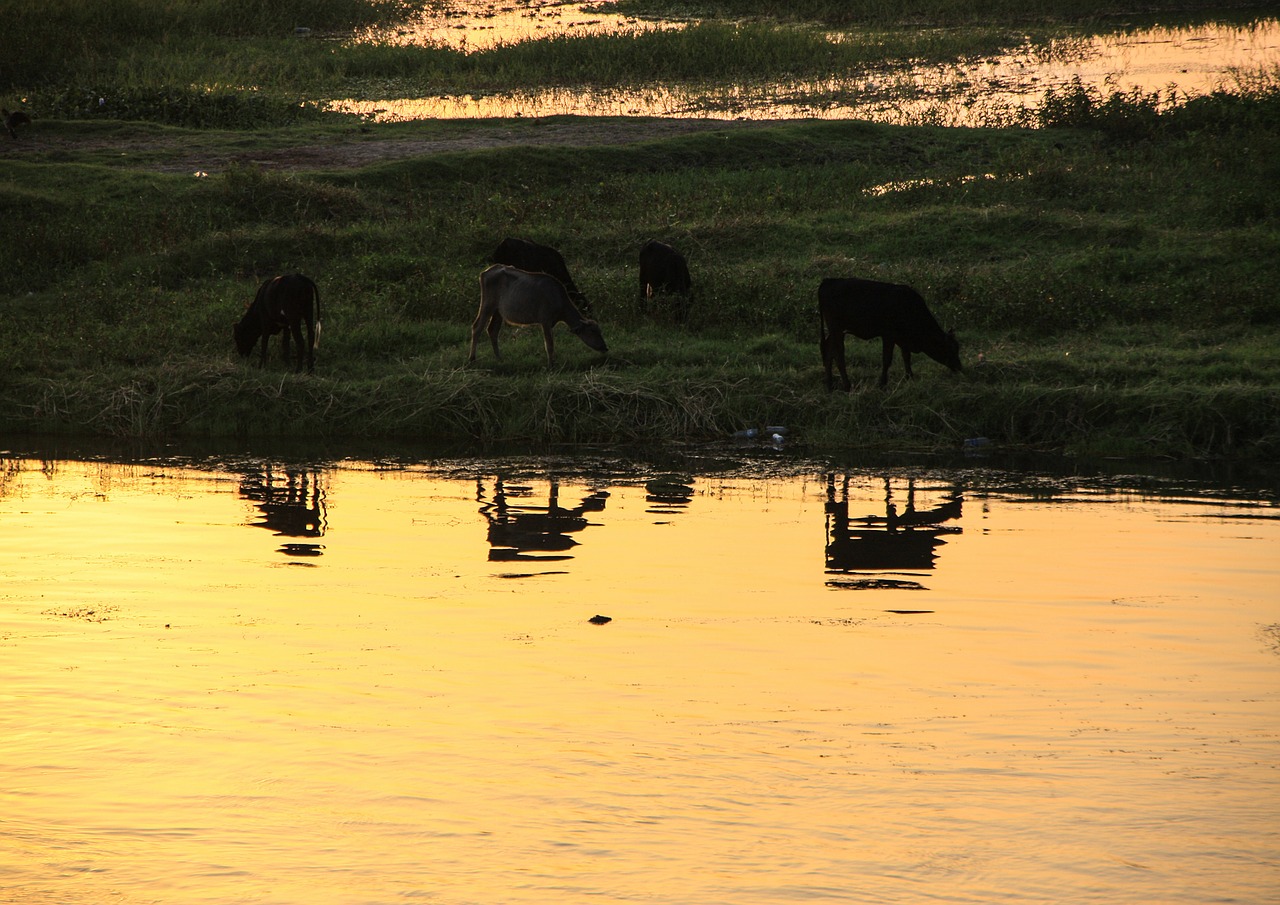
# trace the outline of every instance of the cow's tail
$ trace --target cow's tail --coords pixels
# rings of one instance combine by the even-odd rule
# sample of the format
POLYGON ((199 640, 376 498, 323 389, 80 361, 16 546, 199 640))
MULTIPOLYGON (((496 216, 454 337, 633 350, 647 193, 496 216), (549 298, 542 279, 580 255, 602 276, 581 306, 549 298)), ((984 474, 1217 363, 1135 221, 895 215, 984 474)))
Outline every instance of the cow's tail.
POLYGON ((318 288, 314 281, 311 281, 311 285, 314 303, 315 315, 315 327, 313 348, 319 346, 322 327, 320 304, 320 296, 318 288))

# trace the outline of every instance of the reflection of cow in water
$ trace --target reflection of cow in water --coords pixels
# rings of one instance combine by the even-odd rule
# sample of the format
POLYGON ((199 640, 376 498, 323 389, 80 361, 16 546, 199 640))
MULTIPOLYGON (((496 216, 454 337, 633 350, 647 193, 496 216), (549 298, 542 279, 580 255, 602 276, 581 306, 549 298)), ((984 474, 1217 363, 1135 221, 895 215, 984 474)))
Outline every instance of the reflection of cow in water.
MULTIPOLYGON (((260 472, 244 474, 241 479, 239 491, 242 498, 252 501, 258 513, 258 518, 250 524, 269 530, 276 536, 311 539, 322 537, 327 529, 326 495, 319 469, 297 468, 285 468, 282 473, 275 471, 268 465, 260 472)), ((319 556, 322 546, 314 543, 285 543, 280 552, 297 556, 319 556)))
MULTIPOLYGON (((908 480, 905 507, 901 512, 893 501, 893 489, 889 477, 885 478, 885 516, 849 517, 849 477, 844 476, 838 497, 835 474, 827 474, 827 527, 826 566, 828 573, 894 572, 926 571, 934 568, 937 547, 945 543, 941 536, 961 532, 959 526, 944 526, 944 522, 959 519, 962 513, 962 498, 957 490, 951 491, 943 504, 927 509, 916 509, 914 480, 908 480)), ((905 586, 918 586, 908 582, 905 586)))
POLYGON ((584 514, 604 510, 609 493, 603 490, 592 491, 574 508, 565 508, 559 505, 559 482, 551 479, 546 506, 522 503, 523 499, 532 497, 533 489, 525 485, 509 484, 499 477, 495 481, 492 501, 485 502, 486 495, 482 480, 477 482, 477 499, 483 502, 479 510, 488 522, 489 561, 559 561, 571 558, 568 553, 578 542, 569 535, 582 530, 590 524, 584 514))

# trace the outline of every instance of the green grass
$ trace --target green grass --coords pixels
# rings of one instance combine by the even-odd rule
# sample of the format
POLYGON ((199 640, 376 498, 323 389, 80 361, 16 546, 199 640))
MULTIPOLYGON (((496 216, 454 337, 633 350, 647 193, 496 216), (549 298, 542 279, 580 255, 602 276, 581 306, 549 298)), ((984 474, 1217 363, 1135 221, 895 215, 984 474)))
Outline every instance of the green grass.
MULTIPOLYGON (((11 214, 0 226, 9 264, 0 279, 0 422, 6 429, 158 436, 348 435, 591 442, 715 438, 752 424, 785 423, 804 441, 824 446, 948 446, 978 434, 1019 447, 1172 455, 1271 456, 1280 440, 1280 310, 1275 185, 1280 152, 1274 94, 1161 113, 1140 138, 1109 133, 1106 118, 1066 128, 958 130, 818 122, 719 131, 622 147, 490 149, 410 158, 331 172, 284 173, 235 164, 204 178, 162 171, 163 153, 242 148, 236 134, 139 126, 149 152, 135 162, 115 149, 131 128, 104 125, 77 151, 0 162, 0 197, 11 214), (923 359, 916 381, 875 389, 877 346, 849 339, 856 392, 825 394, 816 346, 815 286, 824 275, 857 274, 912 283, 924 293, 942 323, 957 326, 968 370, 960 378, 923 359), (487 254, 505 234, 524 235, 560 246, 595 307, 613 352, 604 360, 562 332, 559 367, 549 373, 533 331, 506 331, 502 363, 483 345, 476 366, 465 366, 468 331, 487 254), (318 278, 326 320, 316 376, 297 377, 274 365, 265 372, 233 356, 228 328, 263 276, 297 268, 318 278), (688 253, 700 288, 687 326, 635 297, 635 251, 650 235, 668 238, 688 253)), ((308 125, 263 133, 251 147, 366 141, 357 129, 308 125)), ((380 127, 383 141, 459 133, 457 123, 380 127)), ((77 126, 44 125, 71 138, 77 126)))
MULTIPOLYGON (((231 8, 196 3, 158 39, 135 20, 156 10, 145 0, 90 9, 54 3, 48 18, 87 33, 59 81, 21 82, 23 51, 0 62, 1 92, 30 88, 37 123, 0 161, 0 326, 0 430, 137 437, 379 437, 556 442, 708 441, 748 426, 786 423, 796 441, 826 448, 940 448, 982 435, 1008 447, 1126 455, 1273 457, 1280 451, 1280 201, 1280 94, 1272 79, 1169 109, 1141 93, 1105 96, 1077 85, 1052 94, 1025 120, 976 129, 883 126, 853 121, 734 127, 622 146, 537 146, 538 130, 583 125, 574 119, 374 125, 321 112, 309 102, 367 79, 412 84, 429 74, 453 86, 548 81, 623 81, 645 72, 684 82, 725 64, 743 78, 784 76, 796 57, 811 71, 880 62, 930 38, 900 32, 878 50, 852 42, 833 63, 809 29, 713 23, 664 37, 559 40, 471 55, 292 38, 292 7, 242 27, 231 8), (925 358, 909 384, 896 365, 888 391, 876 389, 878 344, 847 340, 855 375, 854 393, 825 393, 817 348, 816 285, 833 274, 910 282, 960 337, 967 371, 957 377, 925 358), (602 359, 562 331, 557 368, 549 371, 533 331, 504 331, 505 360, 465 364, 479 272, 503 235, 522 235, 558 246, 593 303, 613 352, 602 359), (263 277, 297 269, 320 283, 325 327, 314 377, 259 368, 234 356, 229 329, 263 277), (637 248, 651 236, 670 240, 689 255, 698 293, 687 325, 635 294, 637 248), (338 159, 369 144, 471 139, 477 146, 506 133, 522 140, 513 146, 402 156, 345 168, 338 159), (276 170, 237 161, 307 150, 333 154, 332 169, 276 170)), ((311 26, 340 31, 368 21, 371 8, 353 0, 306 8, 311 26)), ((17 4, 26 24, 42 5, 17 4)))

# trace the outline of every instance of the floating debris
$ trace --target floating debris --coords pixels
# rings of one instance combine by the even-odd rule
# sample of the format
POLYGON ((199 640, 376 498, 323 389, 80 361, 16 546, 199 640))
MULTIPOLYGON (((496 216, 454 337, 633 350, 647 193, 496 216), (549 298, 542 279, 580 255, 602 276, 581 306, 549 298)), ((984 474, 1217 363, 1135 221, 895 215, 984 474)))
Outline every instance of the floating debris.
POLYGON ((288 556, 301 557, 318 557, 323 555, 324 548, 324 544, 304 543, 285 543, 280 547, 278 552, 282 553, 288 556))
POLYGON ((907 580, 883 578, 858 578, 856 579, 835 579, 829 580, 825 583, 827 587, 848 590, 866 590, 889 589, 912 590, 928 590, 917 582, 907 580))

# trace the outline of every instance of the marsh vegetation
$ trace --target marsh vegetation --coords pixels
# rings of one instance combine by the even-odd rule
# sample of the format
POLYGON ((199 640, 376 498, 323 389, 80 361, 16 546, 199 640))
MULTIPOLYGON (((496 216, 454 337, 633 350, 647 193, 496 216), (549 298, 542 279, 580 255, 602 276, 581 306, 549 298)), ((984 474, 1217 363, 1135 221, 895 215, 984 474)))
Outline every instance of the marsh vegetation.
MULTIPOLYGON (((293 34, 304 12, 284 4, 191 3, 161 28, 149 0, 86 9, 68 2, 16 4, 23 51, 0 60, 0 97, 33 113, 32 129, 0 150, 1 243, 7 260, 0 276, 0 422, 5 429, 157 436, 378 436, 604 442, 715 438, 752 424, 787 423, 805 443, 939 448, 979 434, 1009 445, 1126 454, 1271 456, 1280 442, 1280 261, 1274 187, 1280 180, 1280 92, 1275 75, 1173 106, 1146 92, 1103 93, 1082 84, 1047 93, 1025 122, 961 129, 845 121, 659 126, 637 118, 375 123, 323 111, 323 102, 369 82, 443 80, 461 90, 496 85, 698 79, 727 64, 733 77, 787 79, 914 54, 939 58, 1026 37, 1027 30, 1102 16, 1100 5, 1065 6, 1022 26, 992 4, 965 16, 942 4, 844 21, 821 6, 713 3, 683 9, 706 20, 688 29, 513 45, 475 54, 340 39, 410 12, 403 4, 348 1, 304 5, 310 39, 293 34), (485 258, 506 234, 541 240, 562 250, 610 340, 607 359, 568 345, 557 369, 547 370, 539 336, 512 337, 502 363, 464 364, 485 258), (960 337, 963 377, 921 363, 915 381, 875 391, 877 349, 850 341, 854 393, 823 392, 815 292, 820 278, 843 274, 913 284, 960 337), (313 377, 245 366, 234 354, 230 328, 262 278, 290 270, 314 276, 324 297, 324 332, 313 377), (668 240, 688 255, 698 293, 686 324, 635 293, 636 254, 647 238, 668 240), (828 28, 873 25, 891 36, 882 43, 829 42, 796 18, 828 28), (53 75, 40 61, 57 34, 76 34, 77 49, 53 75), (919 29, 922 16, 958 29, 919 29), (613 143, 609 131, 649 139, 613 143)), ((627 4, 636 11, 676 15, 676 7, 627 4)))

